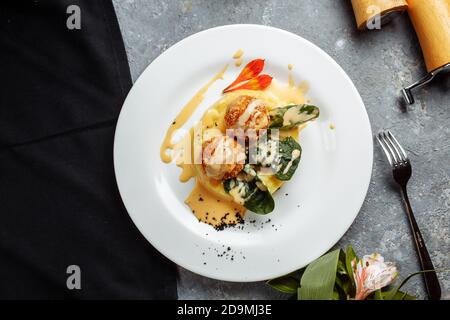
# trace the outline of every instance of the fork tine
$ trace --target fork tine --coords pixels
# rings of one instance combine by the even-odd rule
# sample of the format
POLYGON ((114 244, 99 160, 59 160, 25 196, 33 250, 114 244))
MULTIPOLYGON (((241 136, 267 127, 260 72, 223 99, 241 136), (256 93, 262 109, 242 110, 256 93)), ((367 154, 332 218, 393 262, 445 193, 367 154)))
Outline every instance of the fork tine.
POLYGON ((388 147, 394 159, 394 165, 397 165, 402 162, 401 158, 398 152, 393 143, 387 134, 387 131, 385 131, 381 134, 383 134, 384 140, 388 147))
POLYGON ((391 143, 390 144, 390 140, 388 137, 386 133, 386 131, 382 131, 380 134, 385 145, 389 151, 390 154, 392 159, 393 163, 394 166, 400 163, 401 161, 395 149, 391 143))
POLYGON ((384 152, 391 166, 395 165, 394 164, 392 156, 390 150, 389 150, 387 145, 382 135, 382 132, 381 132, 376 136, 378 141, 384 152))
POLYGON ((406 152, 392 133, 388 130, 387 133, 388 137, 390 137, 391 143, 393 140, 393 144, 396 149, 398 152, 402 161, 405 162, 408 160, 408 157, 406 152))
POLYGON ((395 164, 400 164, 404 161, 400 152, 393 141, 388 134, 389 132, 390 131, 385 131, 384 133, 386 140, 386 141, 390 147, 391 146, 392 149, 394 153, 395 157, 396 159, 397 157, 397 163, 395 164))

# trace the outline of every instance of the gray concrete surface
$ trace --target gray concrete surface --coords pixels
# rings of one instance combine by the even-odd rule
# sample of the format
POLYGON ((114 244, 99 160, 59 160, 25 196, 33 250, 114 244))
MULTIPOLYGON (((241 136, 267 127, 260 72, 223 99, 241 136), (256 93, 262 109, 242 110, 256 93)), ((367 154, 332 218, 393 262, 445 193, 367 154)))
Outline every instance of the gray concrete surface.
MULTIPOLYGON (((425 70, 420 49, 407 15, 403 15, 378 31, 356 32, 350 0, 164 0, 113 0, 125 42, 133 79, 137 78, 149 63, 171 45, 194 33, 215 26, 238 23, 251 23, 275 26, 298 34, 320 46, 340 64, 353 80, 365 103, 375 133, 381 128, 391 128, 409 152, 413 165, 413 178, 409 185, 409 192, 415 213, 436 268, 450 268, 450 237, 449 232, 450 210, 450 93, 450 76, 444 77, 417 93, 417 101, 415 105, 405 108, 398 100, 399 88, 422 76, 425 70)), ((407 222, 397 189, 392 182, 386 161, 380 149, 375 144, 373 176, 366 200, 355 222, 338 244, 341 248, 351 243, 361 255, 379 251, 390 261, 396 262, 403 277, 419 268, 407 222)), ((178 291, 180 299, 281 299, 286 297, 268 288, 264 283, 241 284, 221 282, 205 278, 181 269, 178 291)), ((419 276, 405 287, 411 293, 424 297, 423 285, 419 276)), ((450 299, 450 274, 439 274, 443 291, 443 298, 450 299)))

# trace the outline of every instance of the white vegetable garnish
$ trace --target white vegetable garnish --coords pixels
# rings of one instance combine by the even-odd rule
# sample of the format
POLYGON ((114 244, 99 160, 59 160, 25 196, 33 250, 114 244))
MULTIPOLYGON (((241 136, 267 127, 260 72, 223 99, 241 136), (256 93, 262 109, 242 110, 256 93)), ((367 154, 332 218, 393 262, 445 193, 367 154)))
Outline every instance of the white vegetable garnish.
POLYGON ((291 154, 291 159, 286 167, 283 171, 283 174, 286 174, 288 172, 292 165, 295 160, 300 157, 300 150, 294 149, 291 154))

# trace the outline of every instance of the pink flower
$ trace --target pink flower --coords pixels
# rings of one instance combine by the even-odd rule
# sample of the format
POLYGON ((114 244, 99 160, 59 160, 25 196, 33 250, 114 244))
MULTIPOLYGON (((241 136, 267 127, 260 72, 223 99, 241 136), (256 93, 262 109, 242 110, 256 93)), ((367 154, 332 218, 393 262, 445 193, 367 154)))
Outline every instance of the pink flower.
POLYGON ((389 285, 395 280, 398 274, 397 270, 394 264, 390 262, 384 262, 384 258, 380 254, 365 255, 360 261, 356 262, 356 259, 352 261, 353 274, 356 286, 356 293, 355 300, 363 300, 373 292, 389 285))

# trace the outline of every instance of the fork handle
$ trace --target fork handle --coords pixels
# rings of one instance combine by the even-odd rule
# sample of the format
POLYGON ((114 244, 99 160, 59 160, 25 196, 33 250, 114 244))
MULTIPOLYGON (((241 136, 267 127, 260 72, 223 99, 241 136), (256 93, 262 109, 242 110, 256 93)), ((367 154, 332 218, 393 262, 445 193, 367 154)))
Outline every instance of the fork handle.
MULTIPOLYGON (((419 228, 416 221, 408 198, 406 186, 402 186, 401 191, 411 229, 413 234, 414 240, 422 271, 430 270, 434 270, 434 267, 419 228)), ((441 296, 441 290, 439 282, 435 271, 423 273, 423 277, 425 282, 426 289, 430 300, 439 300, 441 296)))

